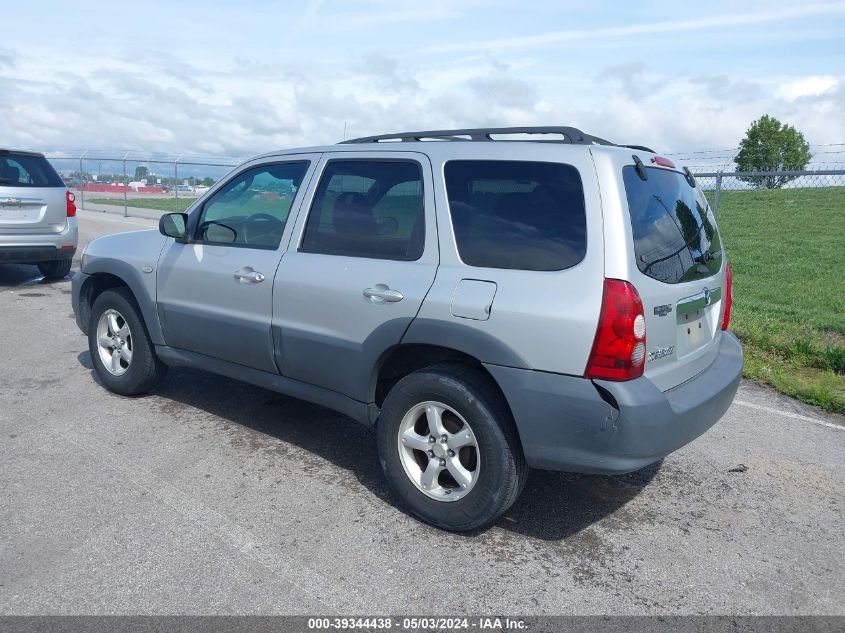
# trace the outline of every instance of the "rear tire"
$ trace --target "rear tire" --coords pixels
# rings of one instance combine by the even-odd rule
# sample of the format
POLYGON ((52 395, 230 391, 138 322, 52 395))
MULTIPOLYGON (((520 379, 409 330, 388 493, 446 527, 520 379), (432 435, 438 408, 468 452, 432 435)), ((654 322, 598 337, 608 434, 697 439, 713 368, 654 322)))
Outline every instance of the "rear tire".
POLYGON ((91 358, 97 375, 108 390, 121 395, 132 396, 148 392, 160 383, 166 375, 167 367, 157 357, 136 301, 129 288, 120 287, 107 290, 98 296, 93 305, 87 331, 91 358))
POLYGON ((56 280, 63 279, 70 271, 72 263, 71 259, 66 259, 47 262, 39 263, 38 265, 39 270, 46 280, 56 280))
POLYGON ((528 470, 509 408, 492 379, 479 370, 459 365, 443 364, 417 371, 401 379, 387 395, 378 421, 377 432, 380 461, 388 482, 414 515, 436 527, 457 532, 471 531, 487 526, 507 511, 522 491, 528 470))

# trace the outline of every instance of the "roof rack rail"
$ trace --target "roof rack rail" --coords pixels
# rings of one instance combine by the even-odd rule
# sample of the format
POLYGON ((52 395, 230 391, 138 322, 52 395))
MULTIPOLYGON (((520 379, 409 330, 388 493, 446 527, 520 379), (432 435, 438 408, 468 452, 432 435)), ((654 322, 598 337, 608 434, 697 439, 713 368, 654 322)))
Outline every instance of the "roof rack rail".
POLYGON ((564 143, 586 145, 615 145, 607 140, 587 134, 576 128, 563 126, 553 126, 549 127, 516 127, 457 129, 405 132, 364 137, 342 141, 342 144, 376 143, 383 141, 394 141, 411 142, 429 139, 452 141, 494 141, 491 135, 524 134, 557 134, 563 136, 563 139, 538 139, 534 142, 564 143))
POLYGON ((641 145, 625 144, 620 146, 623 147, 635 150, 644 151, 651 153, 656 153, 654 150, 648 147, 641 145))

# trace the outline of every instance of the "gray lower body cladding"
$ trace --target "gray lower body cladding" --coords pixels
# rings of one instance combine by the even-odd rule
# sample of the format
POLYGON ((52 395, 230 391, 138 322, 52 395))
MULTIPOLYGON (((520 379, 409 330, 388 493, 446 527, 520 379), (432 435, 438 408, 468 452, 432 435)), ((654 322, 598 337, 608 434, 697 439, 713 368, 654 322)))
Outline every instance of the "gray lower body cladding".
POLYGON ((719 420, 731 404, 740 381, 743 361, 741 345, 732 334, 726 332, 721 336, 720 350, 709 367, 694 378, 663 393, 645 377, 625 382, 591 381, 584 378, 490 365, 485 365, 501 387, 511 407, 529 466, 541 469, 604 474, 619 474, 639 469, 662 458, 700 436, 719 420))
POLYGON ((73 275, 71 282, 71 287, 72 291, 71 296, 72 307, 76 324, 83 333, 87 333, 87 320, 89 316, 90 309, 88 305, 83 306, 80 301, 82 286, 89 276, 79 271, 73 275))
POLYGON ((54 246, 0 246, 0 263, 34 264, 39 263, 71 259, 76 252, 76 248, 58 248, 54 246))

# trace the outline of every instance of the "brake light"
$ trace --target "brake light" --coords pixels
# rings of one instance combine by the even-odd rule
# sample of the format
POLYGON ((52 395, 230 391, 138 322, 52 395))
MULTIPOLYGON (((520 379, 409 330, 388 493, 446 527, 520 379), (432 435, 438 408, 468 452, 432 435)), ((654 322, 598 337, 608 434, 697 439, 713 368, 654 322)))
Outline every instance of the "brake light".
POLYGON ((729 326, 732 306, 732 272, 729 262, 726 262, 724 302, 721 330, 727 330, 729 326))
POLYGON ((674 169, 676 167, 674 163, 670 160, 664 157, 660 156, 656 156, 651 159, 651 162, 659 166, 666 167, 674 169))
POLYGON ((625 281, 614 279, 605 279, 600 317, 591 353, 584 374, 586 378, 620 381, 633 379, 641 376, 644 368, 646 345, 646 326, 642 301, 633 285, 625 281))
POLYGON ((75 204, 75 196, 72 192, 68 191, 66 193, 66 211, 67 217, 76 217, 77 208, 75 204))

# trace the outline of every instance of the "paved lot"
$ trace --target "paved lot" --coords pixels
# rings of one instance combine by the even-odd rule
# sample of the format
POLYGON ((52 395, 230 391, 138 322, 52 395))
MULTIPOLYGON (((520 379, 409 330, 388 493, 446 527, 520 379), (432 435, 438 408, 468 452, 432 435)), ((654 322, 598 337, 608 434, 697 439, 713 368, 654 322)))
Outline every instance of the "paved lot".
MULTIPOLYGON (((72 321, 69 281, 41 284, 34 267, 0 267, 0 613, 244 613, 373 612, 449 614, 473 612, 521 614, 592 613, 685 613, 845 614, 842 592, 845 575, 845 431, 842 420, 745 383, 732 410, 709 433, 656 466, 621 478, 533 472, 521 499, 496 526, 477 534, 456 537, 419 524, 398 509, 379 472, 373 432, 330 411, 244 384, 195 371, 173 371, 155 395, 130 400, 107 393, 94 380, 85 340, 72 321), (746 472, 729 472, 740 463, 746 472)), ((80 213, 83 242, 95 235, 153 226, 150 221, 80 213)))

